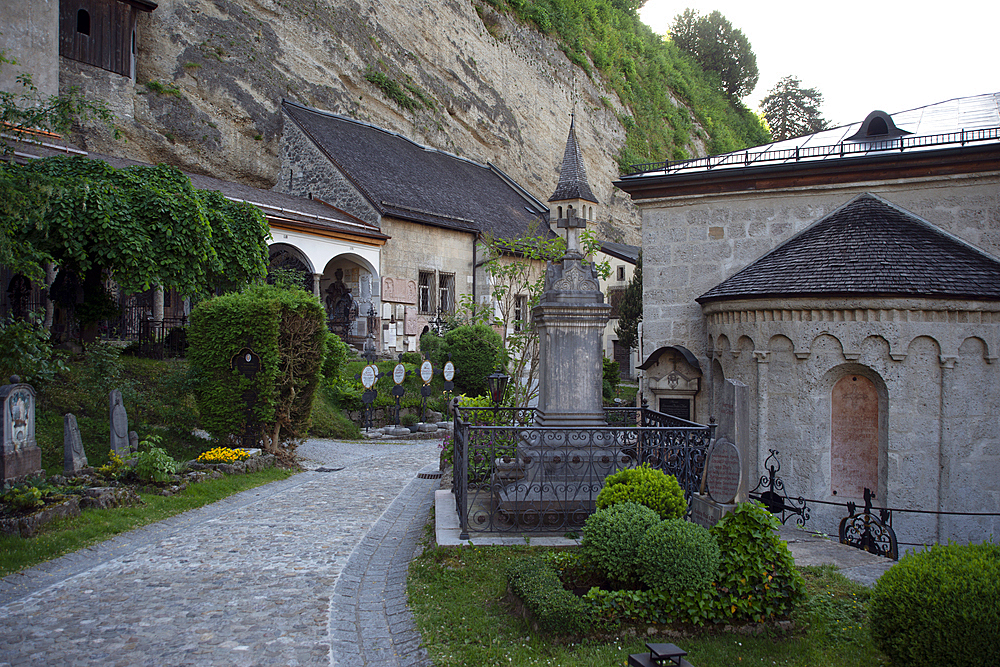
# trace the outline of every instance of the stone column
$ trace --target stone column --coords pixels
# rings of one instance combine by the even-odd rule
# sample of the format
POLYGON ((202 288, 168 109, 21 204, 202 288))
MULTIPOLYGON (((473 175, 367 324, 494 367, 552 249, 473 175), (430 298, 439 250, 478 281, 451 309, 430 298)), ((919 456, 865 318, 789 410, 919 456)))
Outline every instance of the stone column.
POLYGON ((154 288, 152 308, 152 320, 155 322, 162 322, 164 317, 164 291, 162 286, 157 286, 154 288))
POLYGON ((321 286, 320 282, 323 274, 315 273, 313 275, 313 292, 315 297, 320 300, 322 305, 323 301, 321 297, 321 286))
POLYGON ((547 267, 544 293, 540 304, 531 312, 540 338, 539 361, 539 391, 537 424, 541 426, 585 427, 606 425, 602 399, 602 335, 610 314, 610 306, 605 303, 592 265, 583 266, 579 255, 547 267))
MULTIPOLYGON (((939 424, 938 443, 938 467, 936 498, 936 510, 940 513, 943 509, 942 497, 944 483, 951 470, 951 457, 946 455, 945 448, 946 427, 945 429, 948 390, 952 385, 955 365, 958 360, 958 355, 940 355, 941 370, 939 396, 939 409, 938 420, 939 424)), ((936 541, 940 544, 943 538, 944 528, 941 514, 937 514, 935 527, 936 541)))

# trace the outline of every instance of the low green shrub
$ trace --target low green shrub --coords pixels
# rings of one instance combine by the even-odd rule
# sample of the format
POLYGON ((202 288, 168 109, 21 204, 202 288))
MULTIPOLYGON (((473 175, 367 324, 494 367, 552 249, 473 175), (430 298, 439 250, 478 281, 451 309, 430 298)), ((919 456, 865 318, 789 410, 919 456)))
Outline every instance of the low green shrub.
POLYGON ((177 471, 177 461, 158 445, 160 441, 160 436, 153 436, 139 444, 141 451, 136 455, 135 472, 142 480, 158 483, 167 483, 177 471))
POLYGON ((671 519, 663 521, 647 530, 640 543, 638 553, 638 563, 640 578, 645 585, 654 590, 677 591, 687 589, 705 589, 717 578, 720 561, 719 547, 707 528, 681 519, 671 519))
POLYGON ((648 507, 631 502, 622 502, 605 508, 599 509, 586 520, 581 543, 581 551, 609 580, 626 585, 636 584, 639 580, 638 563, 638 550, 643 537, 647 530, 661 522, 659 515, 648 507))
POLYGON ((879 579, 873 588, 869 606, 870 632, 877 646, 888 655, 894 664, 912 666, 948 664, 957 666, 1000 665, 1000 545, 990 541, 976 545, 939 545, 905 556, 879 579))
POLYGON ((587 632, 591 625, 587 605, 579 598, 565 589, 553 569, 538 559, 518 559, 507 570, 507 580, 509 591, 520 599, 535 618, 541 631, 557 634, 568 634, 575 635, 587 632))
POLYGON ((738 505, 734 512, 725 516, 710 531, 717 541, 721 556, 720 573, 717 583, 724 619, 738 622, 761 621, 786 615, 797 605, 806 599, 805 582, 794 566, 794 560, 787 546, 777 535, 778 520, 759 503, 752 501, 738 505))
POLYGON ((623 622, 669 624, 680 623, 698 626, 718 622, 721 617, 720 603, 715 591, 711 586, 699 590, 691 589, 677 591, 655 590, 609 590, 593 587, 582 598, 588 606, 593 624, 603 629, 611 629, 623 622))
POLYGON ((596 499, 596 506, 601 509, 625 502, 637 503, 654 510, 661 519, 674 519, 682 517, 686 511, 687 507, 682 489, 674 476, 666 474, 659 470, 644 464, 638 467, 622 470, 607 477, 601 490, 596 499))

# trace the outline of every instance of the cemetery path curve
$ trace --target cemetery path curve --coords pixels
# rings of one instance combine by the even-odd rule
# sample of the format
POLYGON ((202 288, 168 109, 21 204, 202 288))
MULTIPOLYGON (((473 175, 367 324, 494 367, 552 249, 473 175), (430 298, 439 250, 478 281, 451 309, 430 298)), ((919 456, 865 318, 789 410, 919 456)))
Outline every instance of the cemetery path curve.
POLYGON ((440 440, 344 442, 310 439, 298 449, 311 470, 159 522, 0 580, 0 667, 8 665, 323 665, 361 667, 429 667, 406 603, 406 569, 418 546, 439 481, 416 476, 437 470, 440 440))

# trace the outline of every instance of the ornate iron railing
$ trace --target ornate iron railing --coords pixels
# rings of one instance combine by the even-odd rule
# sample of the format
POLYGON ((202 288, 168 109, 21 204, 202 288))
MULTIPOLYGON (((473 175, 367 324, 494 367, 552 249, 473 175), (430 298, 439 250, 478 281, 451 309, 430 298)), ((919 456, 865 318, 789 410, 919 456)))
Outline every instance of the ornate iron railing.
POLYGON ((680 161, 664 161, 631 165, 628 177, 638 176, 652 172, 674 173, 689 170, 710 170, 720 167, 747 167, 761 164, 844 157, 891 151, 901 152, 908 150, 949 145, 965 146, 965 144, 1000 140, 1000 128, 989 128, 932 135, 899 137, 880 141, 845 141, 830 145, 802 147, 783 149, 769 148, 757 151, 749 150, 680 161))
POLYGON ((565 532, 579 529, 595 508, 594 503, 607 475, 645 462, 677 477, 687 497, 697 488, 714 427, 692 423, 663 427, 654 425, 673 419, 646 409, 611 409, 611 416, 641 412, 640 421, 653 426, 536 427, 533 408, 458 408, 455 420, 454 443, 454 489, 462 539, 468 539, 472 532, 496 533, 565 532))

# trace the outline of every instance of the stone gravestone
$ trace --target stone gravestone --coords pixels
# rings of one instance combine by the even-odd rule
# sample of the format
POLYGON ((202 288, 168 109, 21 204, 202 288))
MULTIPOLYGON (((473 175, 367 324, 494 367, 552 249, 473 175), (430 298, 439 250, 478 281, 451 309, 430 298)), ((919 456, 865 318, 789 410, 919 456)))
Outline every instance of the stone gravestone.
POLYGON ((64 417, 64 475, 72 476, 79 472, 88 465, 76 417, 71 413, 66 413, 64 417))
POLYGON ((703 478, 703 485, 709 493, 696 493, 692 495, 691 508, 693 521, 707 527, 714 525, 725 514, 734 510, 737 504, 749 500, 749 418, 748 387, 742 382, 730 379, 725 381, 719 406, 719 422, 716 432, 716 436, 707 456, 703 478))
POLYGON ((35 391, 30 385, 20 383, 20 377, 11 376, 10 384, 0 387, 0 403, 2 431, 0 435, 0 450, 3 454, 0 458, 0 480, 5 481, 19 479, 41 471, 41 451, 35 440, 35 391))
POLYGON ((128 436, 129 431, 127 414, 122 401, 122 396, 120 390, 114 389, 109 393, 110 419, 110 448, 117 456, 124 458, 128 455, 130 446, 128 436))
POLYGON ((129 448, 131 453, 137 453, 139 448, 139 439, 138 435, 136 431, 130 431, 128 436, 129 442, 129 448))

